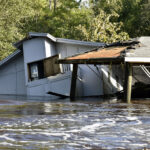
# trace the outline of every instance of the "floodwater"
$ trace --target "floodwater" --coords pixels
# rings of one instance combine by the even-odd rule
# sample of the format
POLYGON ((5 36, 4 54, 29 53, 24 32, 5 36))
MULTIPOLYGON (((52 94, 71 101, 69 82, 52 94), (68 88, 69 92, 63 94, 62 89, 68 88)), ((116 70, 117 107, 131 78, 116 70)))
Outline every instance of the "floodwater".
POLYGON ((104 101, 100 99, 80 100, 72 102, 66 99, 66 100, 45 101, 21 100, 0 100, 0 150, 6 150, 4 149, 15 150, 35 150, 74 150, 78 149, 80 150, 89 149, 93 150, 108 149, 150 149, 150 100, 140 100, 135 101, 131 104, 127 104, 122 102, 110 101, 104 101))

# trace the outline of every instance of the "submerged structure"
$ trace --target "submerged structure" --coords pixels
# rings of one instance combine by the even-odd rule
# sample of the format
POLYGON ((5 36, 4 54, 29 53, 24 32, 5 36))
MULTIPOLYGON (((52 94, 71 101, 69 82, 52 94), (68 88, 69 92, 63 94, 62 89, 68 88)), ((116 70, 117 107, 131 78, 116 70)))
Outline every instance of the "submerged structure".
POLYGON ((99 48, 92 51, 63 59, 61 59, 57 62, 64 64, 73 64, 74 68, 72 76, 72 80, 70 96, 73 98, 76 96, 76 85, 77 73, 78 75, 77 69, 79 64, 92 64, 96 66, 101 66, 101 71, 103 74, 102 78, 103 82, 103 91, 104 95, 105 93, 109 94, 124 89, 125 100, 126 99, 130 104, 131 97, 132 85, 137 83, 138 82, 148 84, 150 84, 150 74, 149 70, 150 60, 150 37, 142 37, 129 41, 114 43, 107 45, 103 48, 99 48))
MULTIPOLYGON (((53 95, 64 95, 69 96, 70 92, 70 85, 71 79, 72 65, 67 64, 63 65, 55 64, 55 61, 59 58, 63 59, 64 58, 78 53, 82 53, 98 47, 101 47, 105 45, 104 43, 88 42, 73 40, 68 39, 56 38, 51 35, 47 33, 30 33, 27 37, 20 41, 19 41, 13 45, 18 49, 15 52, 0 62, 0 94, 13 95, 17 95, 28 96, 37 98, 40 96, 47 98, 57 98, 53 95)), ((102 94, 102 84, 97 83, 98 78, 95 74, 91 73, 89 68, 86 66, 81 66, 80 73, 84 78, 84 82, 79 78, 78 86, 78 90, 77 94, 86 96, 91 95, 95 95, 102 94), (84 88, 84 91, 79 90, 84 88), (97 86, 96 90, 93 89, 97 86)), ((90 67, 94 68, 93 66, 90 67)))
POLYGON ((108 94, 112 94, 124 90, 125 96, 127 101, 130 102, 131 96, 131 87, 138 82, 142 82, 149 85, 150 75, 149 71, 150 55, 150 37, 142 37, 129 41, 113 43, 108 45, 96 42, 88 42, 68 39, 56 38, 49 34, 45 33, 30 33, 27 37, 13 45, 18 49, 15 52, 0 62, 0 95, 20 95, 35 98, 43 97, 46 99, 69 96, 72 98, 86 96, 98 96, 108 94))

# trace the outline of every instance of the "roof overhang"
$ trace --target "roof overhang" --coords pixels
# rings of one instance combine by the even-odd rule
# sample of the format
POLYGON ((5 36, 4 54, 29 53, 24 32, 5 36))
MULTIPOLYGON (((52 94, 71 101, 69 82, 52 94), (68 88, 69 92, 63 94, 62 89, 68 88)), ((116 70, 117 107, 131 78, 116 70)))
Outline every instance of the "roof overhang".
POLYGON ((106 45, 106 44, 98 42, 93 42, 85 41, 75 40, 60 38, 56 38, 56 42, 59 43, 73 44, 78 45, 83 45, 88 46, 101 47, 106 45))
POLYGON ((28 37, 26 37, 23 39, 13 44, 15 47, 21 50, 23 50, 22 43, 23 45, 23 41, 24 42, 31 39, 39 37, 42 37, 47 38, 54 42, 56 42, 56 38, 51 35, 47 33, 39 33, 29 32, 27 36, 28 37))

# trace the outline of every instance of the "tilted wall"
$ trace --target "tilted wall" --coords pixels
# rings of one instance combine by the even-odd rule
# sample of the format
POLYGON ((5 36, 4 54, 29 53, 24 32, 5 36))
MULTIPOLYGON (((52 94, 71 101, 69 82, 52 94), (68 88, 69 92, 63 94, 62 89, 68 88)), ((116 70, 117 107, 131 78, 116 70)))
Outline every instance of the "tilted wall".
POLYGON ((105 65, 101 66, 102 68, 103 85, 103 87, 104 94, 113 94, 119 91, 123 90, 123 85, 124 75, 124 71, 123 66, 119 65, 106 65, 104 66, 105 65))
MULTIPOLYGON (((97 47, 92 46, 89 46, 73 44, 59 43, 54 43, 44 38, 34 38, 36 39, 29 40, 23 43, 24 53, 24 60, 25 71, 26 81, 27 91, 27 95, 34 96, 50 96, 46 93, 49 91, 54 92, 61 94, 68 95, 70 94, 71 77, 71 73, 72 69, 70 69, 70 71, 59 74, 55 76, 51 76, 47 78, 42 79, 33 81, 28 81, 28 79, 27 64, 31 62, 37 61, 44 58, 53 56, 54 55, 59 54, 59 58, 63 58, 88 51, 89 51, 97 47)), ((103 93, 102 82, 100 78, 93 72, 89 68, 87 65, 79 65, 78 75, 77 84, 77 95, 79 96, 83 96, 100 95, 103 93)), ((92 68, 96 71, 96 68, 92 65, 89 66, 92 68)))
MULTIPOLYGON (((100 67, 98 68, 99 70, 93 65, 79 65, 78 70, 77 87, 77 95, 80 96, 92 96, 103 95, 103 82, 101 76, 102 76, 101 72, 101 68, 100 67)), ((96 48, 97 47, 92 46, 78 45, 72 44, 58 43, 56 47, 57 47, 57 49, 60 54, 60 58, 63 58, 77 54, 82 53, 89 51, 90 51, 96 48)))

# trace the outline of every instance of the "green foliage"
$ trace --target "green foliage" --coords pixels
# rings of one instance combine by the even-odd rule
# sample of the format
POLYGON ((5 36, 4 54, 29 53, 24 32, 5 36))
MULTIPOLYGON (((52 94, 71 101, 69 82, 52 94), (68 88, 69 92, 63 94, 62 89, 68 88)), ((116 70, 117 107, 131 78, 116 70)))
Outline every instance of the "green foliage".
POLYGON ((104 42, 108 43, 120 40, 126 40, 130 37, 134 37, 144 35, 150 36, 150 0, 87 0, 87 3, 82 3, 82 0, 18 0, 0 0, 0 60, 2 59, 14 51, 12 43, 17 41, 23 38, 29 32, 47 32, 57 37, 68 38, 73 39, 104 42))
POLYGON ((97 15, 101 12, 99 11, 102 10, 106 13, 109 14, 113 12, 117 12, 121 9, 120 4, 121 6, 121 1, 123 0, 90 0, 90 3, 91 7, 94 11, 95 15, 97 15))
POLYGON ((124 25, 124 26, 123 30, 129 34, 131 36, 129 37, 134 37, 138 36, 140 31, 139 32, 140 20, 140 16, 141 10, 140 12, 141 7, 140 2, 142 0, 122 0, 121 8, 122 8, 119 12, 120 16, 118 20, 118 21, 122 21, 124 25))
POLYGON ((112 22, 110 21, 112 17, 118 17, 118 15, 116 13, 106 14, 102 9, 99 14, 95 17, 91 18, 91 20, 88 28, 80 25, 78 28, 83 34, 85 38, 85 40, 89 41, 96 41, 110 43, 115 42, 121 40, 125 40, 129 39, 128 34, 124 32, 121 31, 122 23, 120 22, 112 22))
POLYGON ((40 16, 40 12, 38 10, 38 14, 37 11, 37 9, 41 8, 41 3, 39 3, 39 0, 34 0, 34 2, 33 2, 29 0, 0 0, 0 59, 4 58, 5 57, 14 51, 14 49, 12 45, 12 43, 24 37, 26 33, 26 30, 23 29, 28 25, 28 26, 32 26, 30 23, 30 25, 28 24, 32 19, 37 17, 39 13, 40 16))
POLYGON ((141 35, 150 36, 150 0, 142 0, 141 6, 140 21, 139 29, 138 32, 139 30, 138 34, 141 35))

